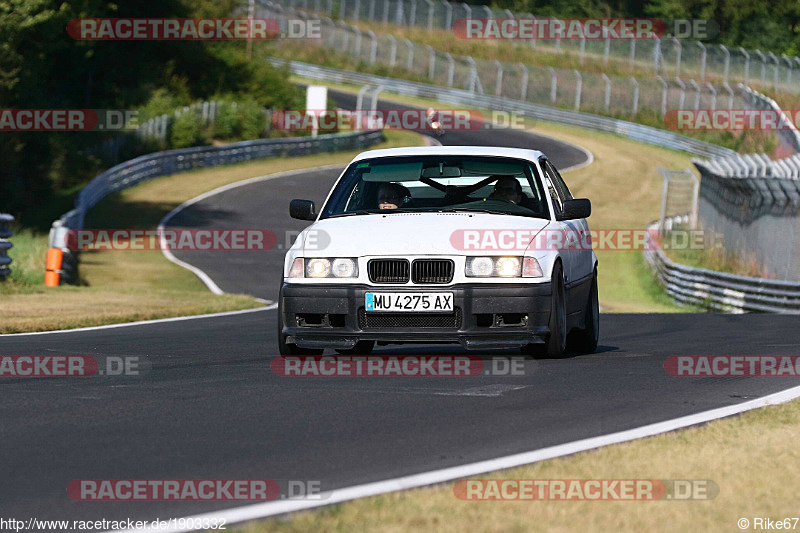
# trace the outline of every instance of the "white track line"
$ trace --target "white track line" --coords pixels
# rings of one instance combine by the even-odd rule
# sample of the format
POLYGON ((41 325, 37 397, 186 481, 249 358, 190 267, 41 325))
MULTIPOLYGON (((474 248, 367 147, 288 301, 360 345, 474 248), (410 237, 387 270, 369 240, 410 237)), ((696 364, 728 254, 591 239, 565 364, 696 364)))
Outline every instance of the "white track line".
MULTIPOLYGON (((137 326, 201 319, 236 315, 271 310, 277 308, 277 303, 270 303, 267 306, 250 309, 197 315, 192 315, 140 321, 69 329, 22 333, 6 334, 0 335, 0 339, 10 337, 40 335, 92 331, 137 326)), ((267 300, 258 300, 266 304, 267 300)))
MULTIPOLYGON (((320 500, 280 500, 243 506, 187 517, 183 520, 224 519, 229 523, 249 521, 344 502, 355 499, 451 481, 573 454, 601 447, 647 437, 730 416, 761 407, 780 404, 800 397, 800 386, 728 407, 724 407, 611 434, 581 440, 541 449, 473 463, 334 490, 320 495, 320 500)), ((122 530, 126 533, 157 532, 181 532, 194 530, 174 527, 165 529, 122 530)))
POLYGON ((332 164, 324 166, 304 168, 255 177, 236 182, 219 187, 184 202, 175 208, 162 218, 157 227, 158 232, 161 236, 160 245, 163 255, 171 262, 194 273, 214 294, 220 295, 225 293, 211 278, 207 273, 197 267, 179 259, 167 248, 163 232, 166 225, 175 215, 186 208, 210 197, 233 189, 251 184, 303 173, 311 171, 341 168, 346 165, 340 164, 332 164))

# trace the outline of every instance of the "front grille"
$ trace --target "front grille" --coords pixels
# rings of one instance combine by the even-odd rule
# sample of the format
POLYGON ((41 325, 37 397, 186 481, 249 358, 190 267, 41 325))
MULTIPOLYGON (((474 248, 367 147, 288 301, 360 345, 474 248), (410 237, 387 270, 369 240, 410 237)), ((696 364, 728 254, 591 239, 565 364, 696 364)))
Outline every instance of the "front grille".
POLYGON ((451 282, 453 278, 454 262, 448 259, 420 259, 414 261, 412 265, 412 278, 413 283, 422 284, 445 284, 451 282))
POLYGON ((407 283, 409 280, 409 262, 405 259, 373 259, 368 262, 368 275, 371 282, 376 283, 407 283))
POLYGON ((456 307, 453 313, 447 314, 409 313, 387 313, 367 314, 365 308, 361 306, 358 313, 360 329, 378 328, 382 329, 395 328, 442 328, 457 329, 461 327, 462 317, 461 309, 456 307))

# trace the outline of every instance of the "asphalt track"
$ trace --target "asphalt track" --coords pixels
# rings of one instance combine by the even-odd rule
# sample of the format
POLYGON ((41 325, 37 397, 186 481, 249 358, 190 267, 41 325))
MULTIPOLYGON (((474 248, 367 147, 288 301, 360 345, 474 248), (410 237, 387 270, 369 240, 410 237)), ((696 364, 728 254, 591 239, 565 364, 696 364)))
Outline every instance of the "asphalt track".
MULTIPOLYGON (((165 519, 238 506, 230 502, 76 502, 67 497, 66 488, 72 479, 234 479, 317 480, 327 490, 459 465, 619 431, 742 402, 797 385, 796 378, 677 378, 668 376, 662 366, 669 355, 795 355, 800 353, 800 333, 796 317, 767 315, 602 315, 599 353, 553 361, 524 361, 524 375, 511 377, 429 378, 279 378, 268 366, 275 355, 276 311, 263 310, 241 314, 86 331, 0 337, 0 355, 60 354, 146 357, 152 368, 142 377, 22 378, 0 380, 3 401, 0 405, 0 517, 55 519, 165 519)), ((250 190, 235 189, 192 207, 174 223, 232 227, 301 228, 288 219, 288 199, 295 197, 321 198, 334 177, 327 171, 262 182, 250 190)), ((258 261, 226 253, 227 266, 207 270, 224 290, 246 292, 273 300, 279 274, 277 254, 258 261), (255 267, 264 277, 247 277, 255 267)), ((429 347, 386 347, 380 353, 430 353, 429 347)), ((462 353, 458 347, 437 348, 437 353, 462 353)))

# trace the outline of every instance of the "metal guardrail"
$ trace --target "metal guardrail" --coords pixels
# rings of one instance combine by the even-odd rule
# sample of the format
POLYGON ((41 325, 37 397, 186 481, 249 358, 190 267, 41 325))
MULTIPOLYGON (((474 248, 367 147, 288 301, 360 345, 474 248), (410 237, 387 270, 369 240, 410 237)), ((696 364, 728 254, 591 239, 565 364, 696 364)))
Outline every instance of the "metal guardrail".
MULTIPOLYGON (((515 112, 525 117, 616 134, 637 141, 677 150, 704 157, 729 157, 737 154, 733 150, 678 134, 673 132, 622 120, 581 112, 562 109, 516 100, 511 98, 481 94, 462 89, 450 88, 375 75, 326 67, 295 61, 288 61, 291 73, 310 79, 322 80, 332 83, 345 83, 361 85, 370 84, 383 87, 384 91, 415 97, 429 98, 448 103, 472 108, 481 107, 515 112)), ((276 65, 284 65, 287 61, 279 58, 270 58, 271 62, 276 65)))
POLYGON ((50 246, 59 248, 67 229, 82 229, 86 211, 106 196, 137 184, 148 179, 199 168, 205 168, 279 156, 302 155, 330 151, 356 149, 374 144, 382 139, 382 132, 378 131, 340 133, 308 137, 252 140, 219 147, 198 147, 163 151, 141 156, 114 166, 96 177, 79 193, 74 208, 54 222, 50 235, 50 246))
MULTIPOLYGON (((76 207, 52 223, 49 238, 50 247, 64 249, 64 256, 72 256, 64 246, 68 231, 72 229, 83 229, 86 212, 103 198, 149 179, 198 168, 205 168, 279 156, 304 155, 332 151, 358 149, 373 145, 381 140, 383 135, 381 131, 360 131, 305 137, 252 140, 219 147, 198 147, 163 151, 141 156, 112 167, 96 177, 80 192, 75 202, 76 207)), ((64 282, 74 281, 61 276, 64 282)))
MULTIPOLYGON (((668 294, 678 301, 711 309, 737 313, 752 312, 763 312, 793 314, 800 314, 800 282, 789 282, 742 276, 678 264, 668 259, 660 248, 643 251, 645 259, 668 294)), ((670 222, 684 222, 689 219, 687 214, 679 217, 673 217, 670 222)), ((649 226, 648 230, 655 231, 659 222, 654 222, 649 226)))
POLYGON ((11 274, 10 266, 12 259, 7 255, 7 251, 13 247, 13 244, 8 240, 13 234, 9 226, 14 221, 14 217, 8 214, 0 214, 0 281, 4 281, 7 276, 11 274))

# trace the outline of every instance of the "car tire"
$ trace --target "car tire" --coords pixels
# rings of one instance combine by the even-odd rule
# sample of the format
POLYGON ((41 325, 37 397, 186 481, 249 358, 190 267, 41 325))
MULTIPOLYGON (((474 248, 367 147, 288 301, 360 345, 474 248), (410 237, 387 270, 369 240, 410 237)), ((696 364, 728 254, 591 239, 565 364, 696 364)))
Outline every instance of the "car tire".
POLYGON ((555 263, 551 280, 552 293, 551 302, 551 311, 548 325, 550 332, 545 344, 530 344, 522 348, 523 353, 538 359, 553 358, 559 358, 563 356, 566 349, 566 305, 564 281, 562 267, 560 262, 555 263))
POLYGON ((284 318, 281 302, 283 297, 279 296, 279 300, 277 324, 277 335, 279 354, 283 356, 306 355, 322 355, 324 351, 323 349, 314 349, 300 348, 295 344, 286 342, 286 338, 283 333, 283 316, 284 318))
POLYGON ((375 343, 374 341, 360 341, 355 344, 353 348, 349 349, 336 349, 336 353, 337 352, 342 355, 370 355, 374 349, 375 343))
POLYGON ((599 306, 597 276, 597 270, 595 269, 593 276, 589 295, 585 311, 584 320, 585 328, 574 332, 573 335, 571 345, 578 352, 590 354, 596 351, 599 339, 599 306))

